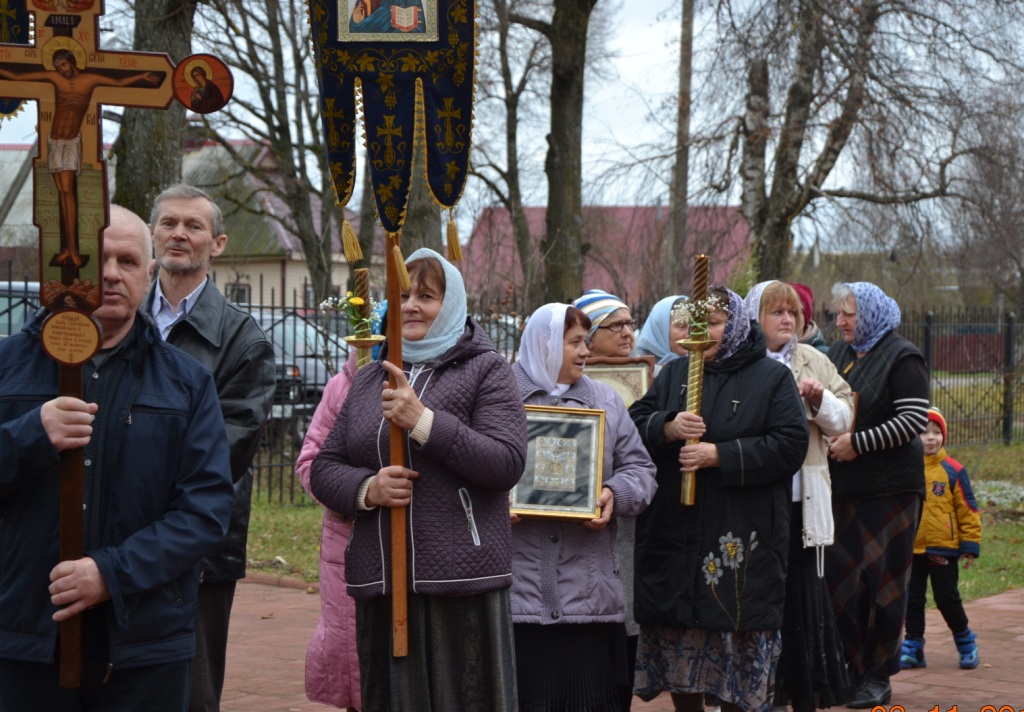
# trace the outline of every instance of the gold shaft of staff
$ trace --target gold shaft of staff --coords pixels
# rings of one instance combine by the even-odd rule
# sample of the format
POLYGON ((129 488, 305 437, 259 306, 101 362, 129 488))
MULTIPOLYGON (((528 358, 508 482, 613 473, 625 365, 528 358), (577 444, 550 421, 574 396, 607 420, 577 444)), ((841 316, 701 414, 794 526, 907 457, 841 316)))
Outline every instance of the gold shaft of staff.
MULTIPOLYGON (((689 352, 689 361, 687 379, 687 396, 686 411, 699 416, 701 412, 704 368, 704 352, 718 342, 711 340, 685 340, 680 342, 689 352)), ((696 471, 682 472, 680 500, 683 505, 691 506, 695 503, 696 489, 696 471)), ((687 439, 684 445, 692 445, 698 443, 699 439, 687 439)))

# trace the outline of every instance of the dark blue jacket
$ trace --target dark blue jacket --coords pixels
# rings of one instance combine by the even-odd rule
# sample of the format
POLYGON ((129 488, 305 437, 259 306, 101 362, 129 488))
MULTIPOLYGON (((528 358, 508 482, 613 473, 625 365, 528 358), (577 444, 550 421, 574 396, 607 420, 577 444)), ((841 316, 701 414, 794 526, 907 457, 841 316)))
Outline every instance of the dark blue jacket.
MULTIPOLYGON (((225 428, 212 377, 197 361, 160 340, 154 328, 139 316, 134 326, 134 340, 110 359, 127 359, 124 377, 111 384, 94 423, 95 462, 86 461, 85 554, 96 562, 112 597, 99 606, 103 611, 114 669, 183 661, 193 658, 195 609, 199 576, 198 560, 222 539, 228 527, 233 498, 225 428)), ((58 562, 59 503, 58 486, 60 457, 46 435, 40 420, 40 406, 58 395, 58 367, 42 350, 37 339, 41 321, 36 317, 17 334, 0 341, 0 658, 46 663, 54 661, 58 626, 50 619, 55 610, 48 593, 49 573, 58 562)))

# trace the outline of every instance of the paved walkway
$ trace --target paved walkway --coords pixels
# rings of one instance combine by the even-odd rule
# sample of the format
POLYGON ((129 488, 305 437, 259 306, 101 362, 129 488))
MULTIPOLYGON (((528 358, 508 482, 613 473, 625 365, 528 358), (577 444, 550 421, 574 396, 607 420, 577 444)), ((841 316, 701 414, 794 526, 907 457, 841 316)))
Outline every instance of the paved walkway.
MULTIPOLYGON (((223 712, 322 712, 333 708, 306 700, 303 673, 306 647, 317 620, 320 604, 318 591, 293 580, 284 580, 265 575, 255 575, 238 586, 231 623, 227 676, 222 705, 223 712)), ((959 670, 953 640, 936 609, 927 611, 927 668, 903 672, 893 678, 893 698, 887 709, 876 708, 876 712, 927 712, 937 707, 939 712, 1024 712, 1024 590, 1017 590, 967 603, 966 609, 973 629, 977 632, 981 656, 981 667, 972 671, 959 670)), ((635 712, 672 712, 667 694, 649 703, 634 702, 635 712)))

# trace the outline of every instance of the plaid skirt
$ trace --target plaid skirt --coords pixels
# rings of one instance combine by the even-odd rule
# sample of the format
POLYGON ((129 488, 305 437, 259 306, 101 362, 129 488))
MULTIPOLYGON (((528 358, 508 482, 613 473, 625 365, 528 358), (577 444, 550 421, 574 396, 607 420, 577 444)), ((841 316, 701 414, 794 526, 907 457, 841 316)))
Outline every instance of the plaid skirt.
POLYGON ((394 658, 391 653, 391 596, 356 602, 357 644, 360 663, 363 712, 513 712, 518 708, 510 597, 508 588, 475 595, 454 597, 408 594, 409 648, 406 658, 394 658))
POLYGON ((900 671, 901 638, 905 619, 914 543, 922 498, 913 492, 874 498, 834 499, 833 506, 835 525, 835 543, 826 549, 826 576, 831 594, 837 623, 851 677, 854 683, 869 672, 882 677, 890 677, 900 671))

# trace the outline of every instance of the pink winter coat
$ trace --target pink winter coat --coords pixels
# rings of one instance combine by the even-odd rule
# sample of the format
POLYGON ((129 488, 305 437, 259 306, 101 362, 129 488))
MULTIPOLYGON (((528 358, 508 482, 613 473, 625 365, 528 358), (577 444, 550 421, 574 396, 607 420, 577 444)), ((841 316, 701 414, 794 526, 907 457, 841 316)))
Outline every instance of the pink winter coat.
MULTIPOLYGON (((352 522, 344 520, 339 514, 325 508, 322 529, 319 573, 320 579, 321 614, 307 651, 305 674, 305 692, 310 700, 344 708, 361 708, 359 665, 356 644, 355 601, 347 594, 345 574, 345 552, 352 530, 352 522)), ((356 371, 356 352, 354 348, 342 371, 329 381, 309 426, 296 465, 296 473, 303 487, 309 492, 311 465, 331 430, 348 392, 356 371)))

